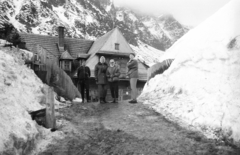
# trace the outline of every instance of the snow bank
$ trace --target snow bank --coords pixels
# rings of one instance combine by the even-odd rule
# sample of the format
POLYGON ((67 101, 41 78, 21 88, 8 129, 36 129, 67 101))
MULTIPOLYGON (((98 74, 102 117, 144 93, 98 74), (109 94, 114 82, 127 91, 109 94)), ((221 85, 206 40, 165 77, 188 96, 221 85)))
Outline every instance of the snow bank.
POLYGON ((28 146, 33 146, 35 139, 39 133, 39 129, 37 129, 35 121, 32 121, 31 116, 27 113, 30 111, 38 110, 43 108, 42 104, 44 97, 42 90, 43 90, 43 85, 41 81, 37 77, 34 72, 19 62, 20 61, 16 55, 16 52, 10 51, 9 48, 0 48, 0 123, 0 154, 3 152, 10 154, 14 154, 17 152, 23 152, 23 154, 32 149, 28 146))
POLYGON ((230 140, 240 144, 240 47, 240 36, 240 0, 232 0, 225 6, 212 16, 200 25, 189 32, 174 44, 169 50, 169 58, 175 58, 170 68, 161 75, 158 75, 147 83, 144 88, 143 92, 139 98, 146 104, 148 104, 171 120, 178 122, 189 127, 191 126, 203 132, 210 138, 222 138, 230 140))

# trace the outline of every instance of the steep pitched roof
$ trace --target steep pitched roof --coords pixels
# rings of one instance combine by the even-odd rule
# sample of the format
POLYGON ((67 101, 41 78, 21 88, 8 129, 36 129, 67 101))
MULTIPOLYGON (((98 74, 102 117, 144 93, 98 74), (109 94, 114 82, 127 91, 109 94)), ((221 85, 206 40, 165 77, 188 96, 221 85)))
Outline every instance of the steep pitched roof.
POLYGON ((104 35, 95 41, 89 52, 89 54, 91 54, 90 58, 87 60, 86 65, 90 66, 90 70, 91 68, 93 70, 95 65, 98 63, 98 56, 95 54, 99 53, 102 54, 119 55, 123 55, 127 56, 131 53, 135 53, 134 52, 118 28, 115 28, 104 35), (120 44, 120 48, 119 50, 115 50, 115 43, 119 43, 120 44))
POLYGON ((102 47, 97 53, 105 54, 116 55, 125 55, 129 56, 130 53, 134 53, 134 52, 119 29, 118 28, 114 28, 112 33, 109 37, 108 39, 102 47), (116 49, 116 44, 118 44, 118 49, 116 49))
POLYGON ((89 52, 89 54, 97 54, 95 53, 108 54, 127 55, 134 52, 118 28, 114 28, 114 29, 110 31, 95 41, 89 52), (119 50, 115 50, 115 43, 119 43, 120 47, 120 49, 119 50))
POLYGON ((69 54, 67 50, 65 51, 61 54, 61 55, 60 59, 64 59, 73 60, 74 58, 69 54))
MULTIPOLYGON (((26 45, 27 49, 31 50, 34 45, 38 44, 42 46, 44 48, 49 51, 55 56, 59 57, 61 54, 58 49, 58 45, 57 47, 59 37, 55 36, 42 35, 25 33, 20 33, 20 36, 23 42, 26 42, 26 45)), ((73 58, 77 58, 78 53, 82 53, 86 54, 89 50, 91 47, 93 43, 94 42, 90 40, 80 39, 68 38, 64 38, 64 43, 67 47, 67 49, 69 53, 73 58)))
POLYGON ((103 46, 109 38, 114 31, 116 29, 114 29, 110 31, 101 37, 96 40, 90 49, 88 53, 89 54, 94 54, 98 52, 103 46))

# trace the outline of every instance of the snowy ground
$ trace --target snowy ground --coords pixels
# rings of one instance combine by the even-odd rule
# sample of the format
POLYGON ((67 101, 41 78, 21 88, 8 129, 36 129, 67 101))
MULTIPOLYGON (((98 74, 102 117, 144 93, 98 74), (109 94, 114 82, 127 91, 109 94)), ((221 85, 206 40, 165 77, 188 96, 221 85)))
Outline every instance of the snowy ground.
POLYGON ((157 111, 163 114, 168 118, 188 127, 193 127, 201 131, 209 137, 226 139, 240 145, 240 72, 240 38, 240 22, 239 18, 240 12, 240 0, 232 0, 215 14, 197 27, 190 31, 172 46, 161 59, 175 58, 170 68, 161 75, 158 75, 146 84, 142 94, 139 99, 152 106, 157 111))

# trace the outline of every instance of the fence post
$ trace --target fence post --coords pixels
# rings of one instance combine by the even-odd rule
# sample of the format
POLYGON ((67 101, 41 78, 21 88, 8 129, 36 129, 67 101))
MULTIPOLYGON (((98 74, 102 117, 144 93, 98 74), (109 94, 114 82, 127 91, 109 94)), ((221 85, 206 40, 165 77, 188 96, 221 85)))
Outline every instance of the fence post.
POLYGON ((56 126, 55 112, 54 105, 54 92, 52 87, 47 87, 46 90, 46 128, 50 128, 54 129, 56 126))

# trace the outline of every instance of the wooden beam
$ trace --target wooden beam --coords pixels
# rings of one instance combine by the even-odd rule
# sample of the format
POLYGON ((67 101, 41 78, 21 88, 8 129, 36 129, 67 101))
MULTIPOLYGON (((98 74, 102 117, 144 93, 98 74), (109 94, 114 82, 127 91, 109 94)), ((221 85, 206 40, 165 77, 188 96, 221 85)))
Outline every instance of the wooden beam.
POLYGON ((119 52, 105 51, 99 51, 95 54, 100 55, 107 55, 118 56, 125 57, 129 57, 130 53, 119 52))
POLYGON ((54 106, 54 92, 52 87, 46 87, 46 128, 50 128, 55 129, 56 127, 55 111, 54 106))

